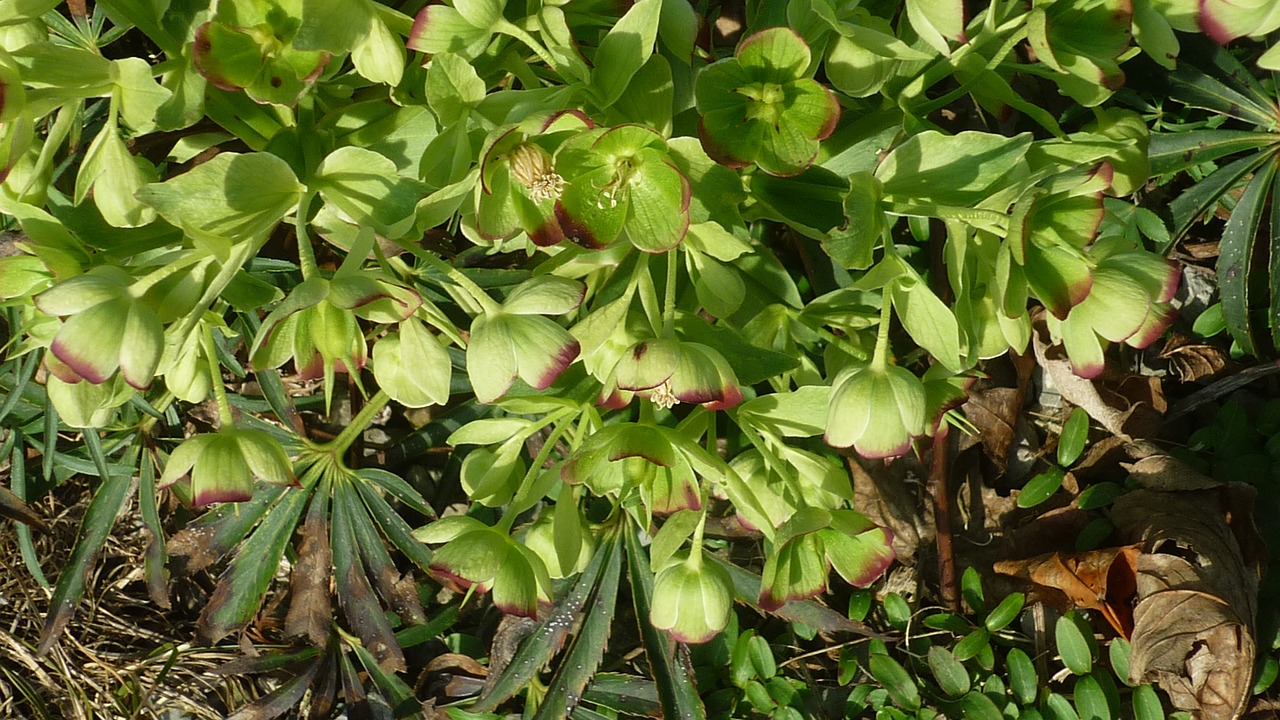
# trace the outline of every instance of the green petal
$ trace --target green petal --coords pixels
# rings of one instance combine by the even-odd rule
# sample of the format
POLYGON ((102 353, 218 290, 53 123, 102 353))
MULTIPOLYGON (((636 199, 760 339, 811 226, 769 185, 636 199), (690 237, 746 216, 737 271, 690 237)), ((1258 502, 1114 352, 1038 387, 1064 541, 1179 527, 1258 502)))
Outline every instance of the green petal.
POLYGON ((759 154, 768 134, 768 124, 750 120, 746 116, 747 106, 745 102, 741 107, 716 110, 703 115, 699 120, 698 133, 702 146, 707 155, 718 163, 731 168, 739 168, 749 166, 759 154))
POLYGON ((579 355, 580 347, 577 340, 566 330, 547 318, 540 316, 510 316, 507 321, 515 357, 518 375, 526 383, 540 391, 549 387, 579 355))
POLYGON ((534 618, 537 614, 537 587, 535 575, 526 557, 517 552, 509 552, 494 578, 492 591, 494 604, 504 613, 521 617, 534 618))
POLYGON ((763 30, 741 40, 734 56, 744 69, 757 81, 782 83, 798 78, 807 70, 811 60, 809 46, 795 31, 785 27, 776 27, 763 30))
POLYGON ((539 315, 562 315, 575 309, 581 304, 586 292, 585 285, 578 281, 551 275, 538 275, 522 283, 508 295, 503 304, 503 311, 514 314, 539 315))
POLYGON ((193 505, 199 507, 218 502, 242 502, 252 498, 253 484, 252 475, 234 435, 218 434, 207 444, 197 460, 191 473, 193 505))
POLYGON ((94 384, 100 384, 109 379, 119 366, 122 344, 127 332, 130 302, 121 298, 93 306, 68 318, 55 334, 51 347, 53 354, 81 377, 94 384))
POLYGON ((826 442, 834 447, 845 448, 852 446, 864 434, 872 419, 870 404, 871 392, 874 381, 866 368, 846 371, 836 382, 830 400, 825 436, 826 442))
POLYGON ((35 297, 35 306, 48 315, 63 317, 79 313, 91 307, 122 297, 131 279, 117 268, 105 268, 69 278, 35 297))
POLYGON ((611 167, 601 167, 570 179, 555 207, 556 217, 566 237, 590 247, 602 247, 613 242, 620 234, 627 215, 627 203, 624 193, 616 199, 616 203, 603 195, 603 189, 614 180, 615 170, 611 167))
MULTIPOLYGON (((1059 324, 1059 332, 1065 349, 1069 357, 1073 372, 1080 377, 1091 379, 1101 374, 1105 368, 1104 348, 1098 336, 1087 322, 1075 320, 1070 316, 1059 324)), ((1050 328, 1054 327, 1051 321, 1050 328)))
POLYGON ((1151 298, 1140 284, 1121 272, 1104 267, 1095 268, 1092 289, 1084 301, 1071 310, 1072 322, 1081 322, 1089 326, 1099 335, 1113 342, 1123 342, 1143 326, 1151 304, 1151 298))
POLYGON ((472 325, 470 342, 467 349, 467 373, 477 399, 483 403, 490 403, 502 396, 509 389, 517 374, 517 362, 512 337, 503 316, 492 317, 483 315, 476 318, 472 325))
POLYGON ((740 116, 745 116, 748 100, 736 90, 754 81, 738 61, 731 59, 724 59, 704 68, 698 75, 695 82, 696 103, 698 112, 704 115, 715 112, 726 111, 736 112, 740 116))
POLYGON ((689 224, 690 183, 682 174, 654 151, 645 154, 645 164, 633 179, 629 189, 629 211, 625 224, 628 237, 637 248, 650 253, 664 252, 678 245, 683 239, 689 224))
POLYGON ((297 481, 288 457, 279 443, 266 432, 248 429, 236 430, 236 437, 246 463, 254 477, 270 484, 279 485, 296 485, 297 481))
POLYGON ((489 528, 484 528, 461 534, 436 551, 429 566, 432 574, 446 584, 462 591, 474 584, 483 592, 489 589, 495 577, 505 564, 512 545, 506 536, 489 528))
POLYGON ((158 483, 158 487, 162 488, 172 484, 183 476, 188 474, 204 449, 217 435, 210 433, 192 436, 183 442, 170 454, 158 483))
POLYGON ((628 348, 615 366, 614 374, 618 388, 625 390, 645 390, 654 388, 669 379, 678 368, 681 354, 681 346, 677 341, 664 338, 641 341, 628 348))
POLYGON ((818 531, 828 560, 845 581, 856 587, 866 587, 882 576, 892 563, 896 556, 891 546, 892 535, 885 529, 877 528, 855 535, 847 535, 834 530, 818 531))
POLYGON ((164 329, 156 315, 151 308, 140 302, 129 303, 129 309, 123 337, 121 342, 119 362, 122 376, 134 389, 144 390, 148 388, 153 380, 164 348, 164 329))

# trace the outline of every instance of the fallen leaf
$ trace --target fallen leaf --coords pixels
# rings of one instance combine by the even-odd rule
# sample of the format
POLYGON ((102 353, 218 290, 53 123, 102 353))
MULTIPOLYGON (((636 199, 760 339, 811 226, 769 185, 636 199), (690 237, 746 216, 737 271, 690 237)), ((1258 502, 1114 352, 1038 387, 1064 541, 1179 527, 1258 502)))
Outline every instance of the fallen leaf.
POLYGON ((1168 361, 1173 372, 1182 382, 1198 382, 1211 379, 1224 372, 1231 363, 1229 354, 1218 346, 1195 342, 1190 336, 1174 332, 1159 354, 1160 358, 1168 361))
POLYGON ((1008 560, 995 563, 993 569, 999 573, 1020 578, 1042 588, 1050 588, 1061 592, 1071 606, 1057 608, 1064 612, 1074 608, 1083 608, 1098 611, 1119 635, 1128 638, 1133 630, 1131 603, 1136 590, 1136 566, 1139 554, 1137 545, 1076 553, 1051 553, 1023 560, 1008 560))
POLYGON ((1206 720, 1234 720, 1242 715, 1250 694, 1256 649, 1253 635, 1260 565, 1246 560, 1237 537, 1249 535, 1233 525, 1252 524, 1250 487, 1223 486, 1200 490, 1164 492, 1144 489, 1131 492, 1116 500, 1112 520, 1126 537, 1142 544, 1144 552, 1138 559, 1138 602, 1134 610, 1130 680, 1135 683, 1153 681, 1160 685, 1177 708, 1193 711, 1206 720))
POLYGON ((332 597, 330 587, 332 561, 327 514, 327 503, 313 500, 303 527, 302 539, 298 552, 298 560, 291 573, 291 599, 285 622, 285 635, 292 637, 305 637, 316 647, 324 647, 330 637, 333 620, 332 597))

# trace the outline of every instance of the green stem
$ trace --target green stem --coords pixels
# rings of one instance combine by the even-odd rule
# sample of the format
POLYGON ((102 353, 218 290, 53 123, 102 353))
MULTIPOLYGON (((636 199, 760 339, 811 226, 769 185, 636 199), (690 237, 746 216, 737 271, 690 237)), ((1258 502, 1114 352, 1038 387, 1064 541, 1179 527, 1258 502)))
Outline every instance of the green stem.
POLYGON ((877 333, 877 338, 870 367, 874 370, 882 370, 888 366, 889 336, 889 331, 892 315, 892 303, 890 295, 886 288, 882 298, 881 318, 877 333))
POLYGON ((690 552, 688 561, 689 565, 695 569, 700 568, 702 563, 702 552, 705 524, 707 514, 705 508, 707 503, 703 502, 704 509, 699 518, 698 523, 694 530, 690 545, 690 552))
POLYGON ((417 255, 422 259, 437 270, 446 276, 461 288, 480 306, 481 310, 487 314, 492 314, 500 311, 500 306, 477 284, 459 270, 433 254, 426 252, 417 255))
MULTIPOLYGON (((527 500, 524 496, 536 481, 551 453, 562 437, 572 424, 569 420, 558 424, 547 438, 522 481, 519 489, 510 505, 512 509, 525 505, 527 500)), ((513 512, 508 511, 500 520, 496 528, 504 533, 509 534, 512 524, 523 511, 513 512)))
POLYGON ((304 281, 317 275, 318 270, 313 248, 310 241, 306 228, 308 221, 307 217, 312 200, 315 195, 315 191, 308 191, 301 198, 298 205, 295 218, 295 227, 301 273, 304 281))
POLYGON ((510 36, 520 41, 536 54, 542 61, 560 74, 560 68, 557 62, 543 46, 527 32, 521 28, 505 20, 501 20, 493 27, 496 31, 510 36))
POLYGON ((674 330, 676 307, 676 290, 679 262, 678 253, 674 249, 667 252, 667 266, 666 285, 664 289, 663 324, 663 337, 670 336, 674 330))
POLYGON ((383 390, 379 390, 342 431, 338 436, 323 446, 325 451, 331 453, 333 457, 341 457, 370 424, 373 420, 390 401, 390 396, 383 390))
POLYGON ((197 250, 183 253, 181 257, 162 266, 135 281, 130 287, 130 294, 136 298, 142 296, 155 285, 190 266, 213 261, 211 257, 197 250))
POLYGON ((212 327, 205 324, 202 343, 205 354, 220 421, 222 427, 231 427, 236 421, 228 399, 222 376, 221 367, 217 359, 212 327))

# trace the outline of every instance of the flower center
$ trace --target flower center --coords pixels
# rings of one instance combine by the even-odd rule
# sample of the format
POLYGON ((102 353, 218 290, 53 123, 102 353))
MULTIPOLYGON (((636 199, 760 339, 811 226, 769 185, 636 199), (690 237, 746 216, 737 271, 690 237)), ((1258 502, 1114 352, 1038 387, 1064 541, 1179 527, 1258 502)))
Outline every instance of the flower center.
POLYGON ((664 381, 652 390, 649 398, 652 403, 660 409, 669 409, 680 402, 678 398, 674 392, 673 392, 669 379, 664 381))
POLYGON ((512 176, 526 189, 531 200, 537 203, 560 198, 564 188, 564 179, 554 171, 551 156, 539 146, 528 143, 523 143, 515 148, 509 155, 509 160, 512 176))
POLYGON ((616 163, 614 173, 610 181, 599 188, 601 192, 597 202, 597 208, 604 209, 606 200, 609 208, 614 208, 627 197, 627 191, 636 171, 636 167, 630 159, 622 159, 616 163))

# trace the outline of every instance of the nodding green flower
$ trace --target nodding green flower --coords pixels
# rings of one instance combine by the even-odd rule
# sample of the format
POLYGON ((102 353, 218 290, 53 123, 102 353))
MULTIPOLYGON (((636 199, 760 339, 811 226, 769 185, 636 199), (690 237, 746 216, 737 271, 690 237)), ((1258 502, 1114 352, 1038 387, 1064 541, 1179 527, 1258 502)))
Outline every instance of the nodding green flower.
POLYGON ((618 408, 626 406, 635 395, 646 398, 660 408, 667 409, 681 402, 700 404, 708 410, 725 410, 742 402, 743 396, 733 369, 720 353, 709 346, 667 338, 656 338, 637 342, 625 351, 617 362, 600 400, 603 407, 618 408))
POLYGON ((786 27, 767 28, 740 41, 733 58, 720 60, 699 72, 695 86, 697 109, 702 114, 697 130, 704 149, 711 158, 727 167, 740 168, 756 163, 765 173, 783 176, 798 174, 810 165, 817 154, 820 142, 833 132, 840 115, 840 106, 831 92, 810 77, 806 77, 811 61, 810 48, 797 33, 786 27))
POLYGON ((733 608, 733 589, 731 577, 724 568, 713 562, 705 562, 700 549, 659 571, 654 582, 653 592, 655 600, 650 612, 650 621, 654 627, 668 632, 679 642, 696 644, 710 641, 728 626, 733 608))
POLYGON ((494 605, 507 614, 532 618, 537 617, 539 604, 551 604, 550 577, 541 559, 533 551, 501 532, 467 516, 451 516, 413 532, 416 539, 429 544, 445 542, 434 554, 429 569, 433 577, 454 591, 463 592, 472 589, 481 592, 491 591, 494 605))
POLYGON ((274 2, 218 2, 213 20, 197 26, 192 48, 194 66, 201 76, 220 89, 233 92, 243 90, 256 102, 292 106, 312 87, 331 58, 331 53, 319 50, 299 50, 292 42, 300 24, 274 2))
POLYGON ((82 379, 94 384, 104 383, 119 371, 129 385, 140 390, 150 387, 162 355, 164 344, 164 329, 155 311, 144 301, 131 293, 133 278, 117 267, 100 267, 61 283, 35 297, 36 307, 45 314, 65 318, 52 340, 51 352, 73 375, 61 378, 69 383, 82 379))
POLYGON ((852 447, 863 457, 876 459, 900 456, 909 451, 913 438, 923 435, 926 430, 926 394, 923 382, 910 371, 895 365, 874 362, 865 366, 848 368, 834 381, 825 436, 827 443, 838 448, 852 447))
POLYGON ((672 430, 656 426, 632 423, 623 423, 604 428, 590 436, 561 470, 562 479, 571 484, 583 484, 596 496, 622 497, 633 491, 639 493, 648 511, 654 514, 667 514, 686 509, 699 510, 702 506, 701 492, 692 463, 672 430))
POLYGON ((1174 265, 1158 255, 1126 245, 1118 238, 1108 238, 1095 244, 1093 254, 1101 258, 1092 272, 1093 281, 1088 295, 1062 320, 1046 314, 1046 323, 1053 338, 1063 343, 1075 374, 1087 378, 1097 377, 1105 367, 1104 351, 1108 342, 1120 342, 1137 349, 1145 348, 1157 339, 1174 319, 1174 312, 1170 303, 1179 286, 1180 274, 1174 265))
POLYGON ((855 587, 865 587, 883 575, 897 556, 891 546, 893 536, 889 530, 878 526, 857 512, 850 510, 829 511, 818 508, 805 508, 798 511, 779 529, 775 541, 775 550, 767 556, 758 603, 765 610, 776 610, 787 602, 814 597, 826 590, 829 571, 833 567, 844 580, 855 587))
POLYGON ((567 238, 555 213, 555 204, 565 192, 566 180, 558 170, 551 152, 569 136, 593 127, 593 122, 579 111, 566 111, 531 118, 517 125, 501 128, 493 134, 481 155, 481 181, 476 203, 476 227, 481 235, 492 240, 506 239, 524 230, 535 245, 552 246, 567 238))
POLYGON ((197 435, 184 441, 171 454, 159 482, 159 487, 167 487, 184 480, 189 483, 192 506, 201 507, 218 502, 243 502, 251 499, 255 480, 286 486, 298 485, 290 461, 278 442, 265 431, 225 426, 217 432, 197 435))

